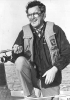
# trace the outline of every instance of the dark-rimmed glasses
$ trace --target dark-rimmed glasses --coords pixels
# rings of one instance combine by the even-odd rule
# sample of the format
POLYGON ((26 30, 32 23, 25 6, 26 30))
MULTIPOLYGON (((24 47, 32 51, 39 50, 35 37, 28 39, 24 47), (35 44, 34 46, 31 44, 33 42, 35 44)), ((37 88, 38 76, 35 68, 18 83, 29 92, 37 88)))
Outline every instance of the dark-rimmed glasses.
POLYGON ((39 12, 34 12, 36 13, 28 14, 27 15, 28 18, 32 18, 32 15, 34 17, 38 17, 42 14, 39 12))

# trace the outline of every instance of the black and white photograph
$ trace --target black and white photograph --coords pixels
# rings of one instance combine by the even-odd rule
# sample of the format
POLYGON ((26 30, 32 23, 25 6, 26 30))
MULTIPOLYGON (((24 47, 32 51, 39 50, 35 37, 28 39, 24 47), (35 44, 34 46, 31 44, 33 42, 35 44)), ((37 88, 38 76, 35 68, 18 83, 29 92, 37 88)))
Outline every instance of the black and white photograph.
POLYGON ((0 100, 70 100, 70 1, 68 0, 0 0, 0 100))

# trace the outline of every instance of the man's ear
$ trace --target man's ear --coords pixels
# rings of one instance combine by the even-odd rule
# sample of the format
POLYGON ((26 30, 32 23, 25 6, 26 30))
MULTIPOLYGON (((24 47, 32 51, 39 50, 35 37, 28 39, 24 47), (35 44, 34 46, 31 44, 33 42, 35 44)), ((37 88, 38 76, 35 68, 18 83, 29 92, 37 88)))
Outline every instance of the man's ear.
POLYGON ((43 16, 44 20, 46 17, 46 11, 43 16))

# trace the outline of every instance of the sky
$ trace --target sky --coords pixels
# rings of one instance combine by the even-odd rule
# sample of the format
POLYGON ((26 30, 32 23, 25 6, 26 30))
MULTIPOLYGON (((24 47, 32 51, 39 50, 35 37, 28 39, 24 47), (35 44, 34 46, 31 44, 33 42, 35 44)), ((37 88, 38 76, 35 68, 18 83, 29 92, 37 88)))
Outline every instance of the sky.
MULTIPOLYGON (((25 10, 25 8, 28 2, 32 0, 0 0, 0 50, 9 49, 11 49, 15 41, 15 40, 17 37, 22 28, 22 26, 23 26, 29 23, 29 22, 26 15, 25 10)), ((55 23, 55 24, 60 26, 64 31, 66 34, 67 38, 69 41, 70 43, 70 0, 38 0, 42 2, 46 5, 46 19, 44 20, 49 21, 51 21, 55 23)))

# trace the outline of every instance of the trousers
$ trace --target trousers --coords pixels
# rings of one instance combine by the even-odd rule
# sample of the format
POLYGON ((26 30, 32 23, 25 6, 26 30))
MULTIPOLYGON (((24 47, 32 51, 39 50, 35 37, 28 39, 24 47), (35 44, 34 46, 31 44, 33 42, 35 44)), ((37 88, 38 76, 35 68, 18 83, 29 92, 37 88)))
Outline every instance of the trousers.
MULTIPOLYGON (((60 90, 59 86, 58 86, 47 88, 46 89, 41 87, 41 83, 39 79, 36 78, 36 74, 35 70, 30 63, 25 57, 21 56, 17 58, 15 62, 15 66, 17 71, 17 74, 20 80, 21 84, 23 88, 24 96, 29 96, 36 97, 36 93, 37 95, 37 97, 43 96, 44 97, 58 95, 60 91, 60 90), (36 88, 36 92, 34 88, 34 86, 36 88)), ((45 99, 48 100, 60 100, 57 98, 47 98, 49 99, 45 99)))

